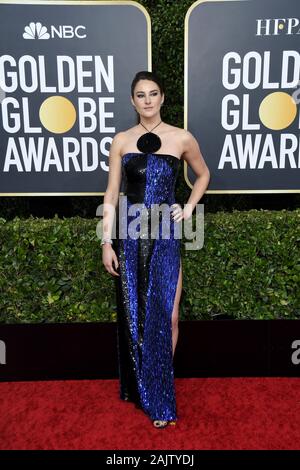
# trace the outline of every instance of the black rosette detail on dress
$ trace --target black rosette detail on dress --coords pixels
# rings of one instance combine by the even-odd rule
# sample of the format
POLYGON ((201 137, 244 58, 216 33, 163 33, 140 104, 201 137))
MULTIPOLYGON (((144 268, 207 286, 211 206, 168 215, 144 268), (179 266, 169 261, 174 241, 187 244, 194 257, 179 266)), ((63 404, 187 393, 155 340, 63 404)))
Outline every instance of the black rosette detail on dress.
POLYGON ((155 134, 151 132, 149 132, 144 134, 138 139, 137 144, 137 148, 142 152, 148 153, 152 152, 156 152, 161 146, 161 140, 158 135, 155 134))

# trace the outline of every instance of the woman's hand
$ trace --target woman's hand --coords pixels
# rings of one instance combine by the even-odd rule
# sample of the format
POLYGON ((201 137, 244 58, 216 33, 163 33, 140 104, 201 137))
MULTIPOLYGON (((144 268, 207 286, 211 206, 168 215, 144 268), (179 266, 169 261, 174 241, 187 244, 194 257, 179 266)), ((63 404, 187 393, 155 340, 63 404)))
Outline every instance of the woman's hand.
POLYGON ((105 243, 102 247, 102 260, 105 267, 107 271, 111 274, 115 276, 119 276, 121 275, 114 270, 117 269, 118 269, 119 265, 116 253, 115 252, 110 243, 105 243), (114 269, 113 264, 114 262, 115 269, 114 269))
POLYGON ((178 222, 181 220, 186 220, 191 217, 193 211, 192 206, 191 204, 186 204, 182 210, 182 207, 177 202, 170 207, 174 207, 174 209, 172 212, 172 216, 174 220, 174 221, 178 222))

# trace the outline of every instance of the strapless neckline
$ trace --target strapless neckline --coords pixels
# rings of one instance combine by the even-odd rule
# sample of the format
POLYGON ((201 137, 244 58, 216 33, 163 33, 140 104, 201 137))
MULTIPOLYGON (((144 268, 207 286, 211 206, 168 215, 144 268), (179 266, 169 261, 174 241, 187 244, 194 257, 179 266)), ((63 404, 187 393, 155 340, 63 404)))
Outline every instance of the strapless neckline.
POLYGON ((123 160, 124 157, 128 155, 145 155, 162 156, 169 156, 179 161, 181 161, 181 158, 179 158, 171 154, 158 153, 146 152, 128 152, 121 156, 122 160, 123 160))

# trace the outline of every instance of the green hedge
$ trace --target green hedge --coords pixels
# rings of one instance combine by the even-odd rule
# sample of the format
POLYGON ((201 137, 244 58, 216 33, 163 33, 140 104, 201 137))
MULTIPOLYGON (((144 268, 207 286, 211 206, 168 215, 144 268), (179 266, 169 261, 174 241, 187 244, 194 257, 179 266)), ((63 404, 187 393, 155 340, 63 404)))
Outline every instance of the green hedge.
MULTIPOLYGON (((229 318, 260 319, 283 318, 294 319, 300 317, 300 209, 293 211, 255 211, 226 213, 222 212, 205 214, 205 235, 203 248, 196 251, 186 251, 182 240, 183 288, 180 309, 180 319, 210 319, 226 314, 229 318)), ((26 220, 16 218, 10 221, 0 220, 0 323, 68 322, 116 321, 116 309, 114 280, 102 264, 102 253, 96 233, 96 226, 99 219, 83 219, 78 217, 69 219, 44 219, 32 217, 26 220)))

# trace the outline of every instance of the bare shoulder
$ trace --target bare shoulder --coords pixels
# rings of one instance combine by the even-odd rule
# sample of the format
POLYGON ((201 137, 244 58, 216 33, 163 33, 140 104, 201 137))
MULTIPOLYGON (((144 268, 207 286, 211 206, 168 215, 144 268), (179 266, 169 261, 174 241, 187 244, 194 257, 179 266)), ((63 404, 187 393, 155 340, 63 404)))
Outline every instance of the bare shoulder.
POLYGON ((111 143, 109 153, 109 161, 112 162, 117 161, 120 159, 121 155, 121 151, 124 137, 123 132, 119 132, 114 135, 114 136, 111 143))
POLYGON ((168 133, 169 140, 170 138, 173 142, 177 142, 177 145, 181 147, 182 147, 182 142, 185 130, 179 127, 167 124, 165 128, 166 132, 167 135, 168 133))
POLYGON ((167 131, 174 133, 174 135, 180 135, 180 134, 183 129, 179 127, 168 124, 165 123, 165 128, 166 126, 167 131))
POLYGON ((116 134, 115 134, 114 138, 117 138, 118 141, 124 143, 129 140, 135 137, 138 131, 138 125, 136 125, 132 127, 125 130, 121 131, 116 134))
POLYGON ((122 150, 122 148, 126 142, 128 138, 128 131, 120 131, 116 133, 113 138, 110 149, 110 153, 114 155, 118 155, 121 156, 122 150))
POLYGON ((173 128, 174 137, 180 146, 181 148, 181 153, 183 153, 191 146, 195 145, 196 141, 195 137, 192 134, 192 133, 185 129, 180 127, 172 126, 173 128))
POLYGON ((200 148, 198 141, 190 131, 181 128, 181 140, 183 152, 182 157, 193 170, 196 175, 199 176, 204 173, 207 173, 209 176, 209 170, 202 154, 200 148))
POLYGON ((192 134, 188 131, 182 128, 175 126, 169 126, 169 130, 175 135, 173 136, 177 138, 181 141, 187 141, 192 138, 193 138, 192 134))
POLYGON ((184 146, 188 146, 195 142, 196 140, 192 133, 189 131, 185 129, 181 129, 181 136, 180 134, 184 146))
POLYGON ((121 157, 128 149, 129 148, 133 148, 138 136, 138 127, 137 125, 132 127, 125 130, 120 131, 114 135, 112 142, 110 151, 115 154, 119 155, 121 157))
POLYGON ((115 134, 112 141, 112 144, 115 144, 115 146, 122 144, 126 138, 126 131, 120 131, 115 134))

